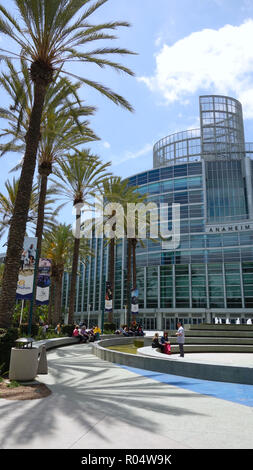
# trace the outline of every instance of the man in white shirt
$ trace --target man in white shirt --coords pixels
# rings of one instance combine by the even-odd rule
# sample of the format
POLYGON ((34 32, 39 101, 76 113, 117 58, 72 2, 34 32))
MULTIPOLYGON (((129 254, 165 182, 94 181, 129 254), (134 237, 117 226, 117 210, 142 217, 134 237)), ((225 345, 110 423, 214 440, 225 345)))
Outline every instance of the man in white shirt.
POLYGON ((180 353, 180 357, 184 357, 184 329, 181 322, 178 322, 177 325, 178 330, 176 334, 177 338, 177 342, 179 346, 180 353))

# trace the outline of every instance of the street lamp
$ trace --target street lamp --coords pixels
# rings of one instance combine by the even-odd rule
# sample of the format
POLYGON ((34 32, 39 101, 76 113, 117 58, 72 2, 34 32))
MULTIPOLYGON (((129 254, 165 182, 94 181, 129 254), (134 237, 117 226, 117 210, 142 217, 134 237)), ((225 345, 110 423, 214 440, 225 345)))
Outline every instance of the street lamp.
POLYGON ((91 305, 89 303, 88 305, 88 321, 87 328, 89 329, 90 315, 90 309, 91 305))

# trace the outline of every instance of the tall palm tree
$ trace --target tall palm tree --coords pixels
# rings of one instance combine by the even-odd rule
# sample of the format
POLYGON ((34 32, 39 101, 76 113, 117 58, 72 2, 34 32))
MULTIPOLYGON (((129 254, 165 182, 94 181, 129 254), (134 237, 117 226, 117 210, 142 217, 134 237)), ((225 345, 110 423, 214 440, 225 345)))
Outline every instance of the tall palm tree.
MULTIPOLYGON (((135 289, 136 287, 136 248, 138 243, 145 245, 137 230, 138 222, 138 215, 135 211, 133 219, 128 217, 128 204, 140 204, 144 203, 146 199, 146 195, 138 192, 138 187, 129 185, 129 181, 126 179, 124 180, 120 177, 113 176, 104 183, 103 188, 103 194, 106 202, 113 202, 118 203, 122 206, 124 213, 124 234, 127 248, 126 267, 127 274, 126 281, 126 289, 127 321, 128 325, 130 323, 131 309, 131 287, 135 289), (128 229, 133 233, 129 234, 128 229)), ((113 295, 114 293, 115 263, 115 243, 117 243, 116 237, 109 239, 109 280, 113 295)), ((109 321, 113 321, 113 311, 108 314, 109 321)), ((146 218, 147 229, 149 226, 149 215, 146 218)), ((112 212, 109 216, 109 219, 116 214, 112 212)), ((114 224, 113 230, 115 230, 115 226, 114 224)))
MULTIPOLYGON (((80 119, 94 113, 95 108, 82 105, 78 95, 78 90, 81 85, 79 81, 72 85, 68 79, 61 77, 49 86, 46 93, 41 126, 41 136, 38 148, 38 170, 40 177, 40 187, 36 233, 37 241, 37 257, 40 258, 44 219, 44 207, 46 201, 48 178, 52 171, 53 164, 63 158, 68 151, 84 143, 98 138, 88 126, 88 121, 80 119)), ((11 62, 7 60, 8 73, 3 73, 0 80, 2 86, 10 96, 14 104, 10 110, 0 108, 0 117, 8 119, 8 127, 2 131, 1 136, 10 139, 7 143, 0 145, 2 155, 10 151, 19 153, 25 149, 28 126, 32 108, 32 87, 29 76, 29 70, 25 62, 21 59, 22 78, 11 62)), ((21 161, 13 170, 21 169, 22 165, 21 161)))
MULTIPOLYGON (((61 182, 58 185, 58 189, 65 198, 73 203, 73 207, 81 207, 85 203, 92 207, 92 202, 91 198, 105 180, 111 173, 107 172, 110 163, 103 163, 96 157, 91 154, 89 150, 84 149, 77 154, 67 156, 64 160, 60 160, 54 170, 54 173, 61 182)), ((75 302, 76 282, 78 269, 78 265, 80 245, 80 235, 77 233, 74 239, 74 244, 72 266, 69 301, 69 323, 73 323, 75 302)), ((76 210, 76 224, 80 224, 80 212, 76 210)))
MULTIPOLYGON (((7 180, 5 183, 6 194, 0 192, 0 239, 6 231, 10 229, 9 228, 13 214, 18 191, 19 179, 14 177, 12 181, 7 180)), ((37 224, 38 216, 39 194, 39 188, 38 184, 34 184, 32 191, 29 209, 27 223, 28 221, 28 226, 33 233, 35 233, 37 224)), ((52 186, 47 189, 47 198, 45 204, 45 228, 48 229, 55 223, 55 218, 58 213, 58 209, 54 209, 51 205, 55 203, 56 188, 52 186)))
MULTIPOLYGON (((74 245, 72 229, 71 225, 63 224, 54 225, 53 230, 45 232, 42 247, 42 252, 45 257, 52 260, 52 282, 50 291, 50 302, 52 299, 52 290, 53 292, 53 313, 51 317, 51 323, 56 324, 61 320, 62 308, 61 309, 62 293, 62 282, 64 271, 70 272, 73 255, 74 245)), ((84 263, 88 262, 88 258, 94 255, 87 241, 82 239, 80 245, 80 256, 84 263)))
MULTIPOLYGON (((136 248, 139 242, 144 247, 144 242, 141 236, 138 231, 139 223, 138 219, 139 215, 136 210, 134 214, 133 218, 128 218, 127 221, 128 224, 127 229, 127 267, 126 265, 127 272, 127 276, 126 291, 127 297, 126 301, 127 309, 127 321, 128 327, 130 323, 131 311, 131 288, 135 289, 137 288, 136 281, 136 248), (129 235, 129 229, 131 233, 129 235)), ((146 195, 142 194, 138 192, 138 187, 129 186, 128 189, 128 203, 135 205, 139 204, 143 204, 146 200, 146 195)), ((146 213, 146 227, 149 227, 149 218, 146 213)), ((135 320, 135 314, 133 314, 133 320, 135 320)))
MULTIPOLYGON (((0 3, 0 32, 20 48, 20 54, 16 54, 11 51, 1 50, 3 52, 13 56, 21 56, 26 61, 30 62, 30 76, 34 86, 33 103, 26 139, 26 145, 16 203, 9 234, 9 238, 0 304, 0 325, 9 327, 14 308, 20 258, 25 234, 27 217, 36 162, 36 157, 41 131, 41 120, 45 98, 48 87, 54 80, 55 72, 61 70, 61 73, 68 73, 63 67, 71 61, 94 64, 100 67, 108 66, 118 71, 133 75, 132 71, 122 65, 103 57, 112 54, 132 54, 129 50, 121 48, 97 48, 93 50, 87 50, 86 46, 97 40, 112 39, 116 37, 106 31, 122 26, 129 26, 128 22, 111 22, 98 25, 93 25, 87 22, 89 17, 108 0, 99 0, 95 1, 87 0, 14 0, 20 17, 18 23, 13 16, 4 6, 0 3)), ((94 88, 117 104, 131 111, 131 106, 126 100, 103 85, 83 77, 78 77, 83 84, 90 86, 94 88)))
POLYGON ((55 226, 52 230, 45 233, 43 243, 43 253, 47 259, 51 259, 52 263, 52 279, 54 286, 54 301, 52 322, 55 326, 61 319, 61 309, 62 287, 62 281, 65 267, 69 261, 71 254, 71 250, 73 246, 73 240, 71 226, 72 225, 60 224, 55 226))
MULTIPOLYGON (((127 204, 135 201, 133 195, 136 188, 128 185, 128 180, 122 178, 117 176, 113 176, 106 180, 103 185, 103 195, 105 204, 109 203, 113 203, 120 204, 123 209, 124 225, 123 230, 125 237, 127 234, 127 204)), ((114 224, 112 228, 115 236, 108 240, 109 248, 109 265, 108 280, 110 284, 113 298, 114 298, 114 291, 115 269, 115 245, 117 242, 116 231, 115 233, 116 224, 114 224)), ((128 275, 127 286, 130 286, 131 278, 131 264, 127 263, 128 267, 128 275)), ((112 212, 105 218, 105 222, 115 216, 115 212, 113 209, 112 212)), ((131 244, 127 238, 129 259, 131 260, 131 244)), ((108 313, 108 319, 111 323, 113 321, 113 310, 108 313)))
POLYGON ((4 263, 1 263, 0 266, 0 292, 2 287, 2 283, 4 268, 4 263))

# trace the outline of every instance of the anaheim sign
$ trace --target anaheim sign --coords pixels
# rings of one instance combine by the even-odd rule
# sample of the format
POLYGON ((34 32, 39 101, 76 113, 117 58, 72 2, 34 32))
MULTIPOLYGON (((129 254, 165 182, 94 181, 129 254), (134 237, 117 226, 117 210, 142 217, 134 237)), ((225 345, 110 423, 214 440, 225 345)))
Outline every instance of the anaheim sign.
POLYGON ((244 231, 253 230, 253 222, 246 222, 248 223, 224 224, 210 225, 206 225, 206 232, 209 233, 218 233, 231 232, 244 231))

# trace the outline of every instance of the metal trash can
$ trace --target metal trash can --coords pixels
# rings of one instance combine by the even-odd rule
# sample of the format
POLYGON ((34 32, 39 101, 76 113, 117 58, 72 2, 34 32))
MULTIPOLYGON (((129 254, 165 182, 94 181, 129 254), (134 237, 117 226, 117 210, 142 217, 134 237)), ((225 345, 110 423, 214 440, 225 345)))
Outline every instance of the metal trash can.
POLYGON ((9 370, 9 379, 12 380, 25 381, 29 381, 34 380, 38 372, 38 358, 39 352, 38 348, 33 348, 32 343, 34 342, 33 338, 20 338, 16 340, 17 347, 11 349, 11 354, 9 370))

